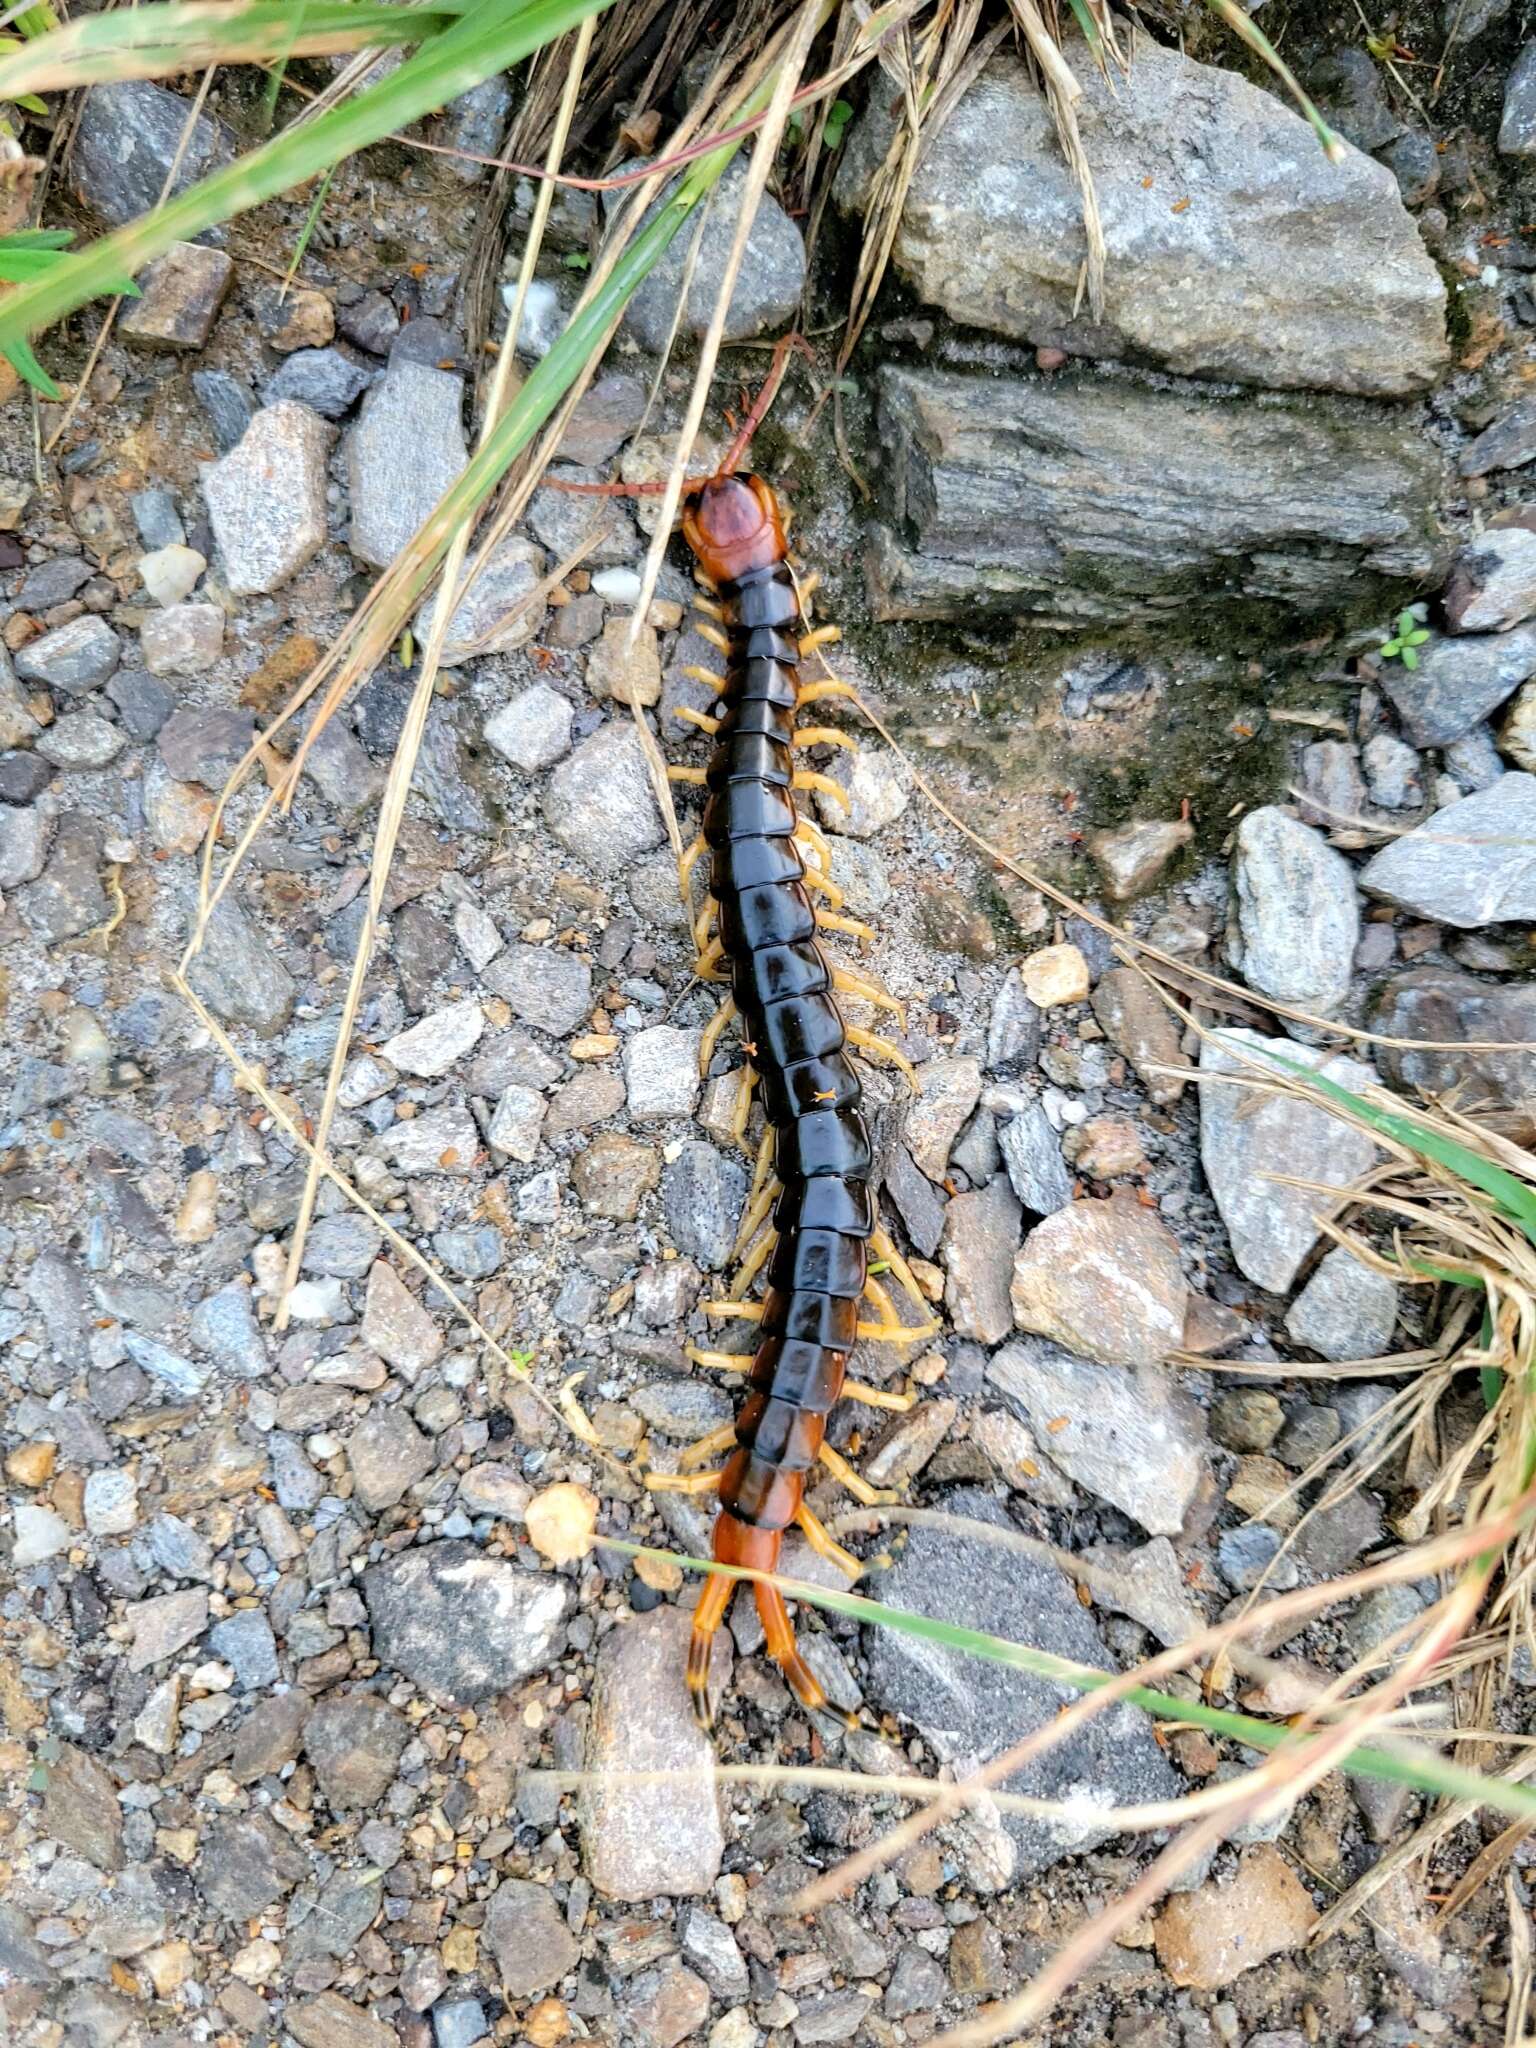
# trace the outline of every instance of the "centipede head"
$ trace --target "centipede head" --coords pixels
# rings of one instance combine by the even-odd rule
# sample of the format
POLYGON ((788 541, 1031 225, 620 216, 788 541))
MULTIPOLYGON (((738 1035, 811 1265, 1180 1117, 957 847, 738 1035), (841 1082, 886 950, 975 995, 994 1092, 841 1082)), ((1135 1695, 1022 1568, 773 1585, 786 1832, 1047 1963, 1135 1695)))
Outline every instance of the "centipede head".
POLYGON ((773 489, 758 475, 716 474, 689 492, 682 523, 685 540, 707 575, 716 583, 733 582, 751 569, 771 566, 783 558, 786 548, 783 520, 773 489))

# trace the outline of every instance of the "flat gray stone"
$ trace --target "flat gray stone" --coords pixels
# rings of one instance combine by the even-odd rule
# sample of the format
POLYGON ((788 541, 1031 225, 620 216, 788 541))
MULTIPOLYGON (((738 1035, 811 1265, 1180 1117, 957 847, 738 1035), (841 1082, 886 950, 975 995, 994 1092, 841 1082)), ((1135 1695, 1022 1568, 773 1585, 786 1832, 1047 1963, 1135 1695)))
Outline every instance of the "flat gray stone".
POLYGON ((662 1177, 662 1198, 668 1232, 675 1248, 706 1271, 721 1271, 729 1258, 740 1223, 748 1182, 743 1163, 704 1141, 685 1141, 665 1166, 662 1177))
MULTIPOLYGON (((545 574, 547 564, 542 550, 523 536, 511 533, 497 547, 484 568, 459 599, 449 620, 441 657, 446 664, 513 651, 534 639, 542 630, 549 610, 546 599, 525 602, 545 574)), ((417 638, 425 644, 436 614, 436 595, 423 604, 416 621, 417 638)))
POLYGON ((89 771, 107 767, 123 749, 127 738, 117 725, 89 709, 69 713, 55 720, 37 740, 37 753, 57 767, 67 770, 89 771))
POLYGON ((1512 629, 1536 614, 1536 528, 1526 522, 1530 516, 1526 508, 1515 508, 1514 515, 1495 522, 1458 552, 1444 596, 1446 619, 1452 631, 1460 633, 1500 632, 1512 629))
POLYGON ((312 409, 289 398, 259 409, 234 448, 203 472, 203 490, 229 591, 236 596, 278 590, 313 558, 326 539, 327 460, 334 429, 312 409))
POLYGON ((1107 251, 1103 318, 1078 303, 1085 246, 1080 187, 1061 151, 1047 99, 1019 57, 997 56, 965 94, 921 162, 904 206, 893 257, 921 298, 963 323, 1088 357, 1141 357, 1179 374, 1394 398, 1429 388, 1448 360, 1444 287, 1388 170, 1346 145, 1340 162, 1326 158, 1307 123, 1277 94, 1145 39, 1127 70, 1105 77, 1081 39, 1070 38, 1063 53, 1083 90, 1075 111, 1094 180, 1107 251))
POLYGON ((1232 865, 1232 912, 1227 941, 1228 956, 1249 986, 1262 994, 1328 1018, 1337 1015, 1349 992, 1361 920, 1352 867, 1320 833, 1277 806, 1264 806, 1246 813, 1238 826, 1232 865))
MULTIPOLYGON (((687 266, 693 264, 681 326, 684 336, 702 337, 709 325, 724 278, 747 172, 746 162, 739 158, 728 167, 708 200, 695 258, 690 257, 696 222, 685 227, 633 294, 624 317, 624 326, 645 351, 661 355, 671 332, 687 266)), ((726 316, 724 338, 729 341, 748 339, 791 318, 799 304, 807 268, 802 233, 770 193, 762 195, 726 316)), ((668 201, 670 187, 642 218, 641 232, 668 201)))
POLYGON ((149 81, 133 80, 94 86, 83 101, 68 160, 70 183, 78 200, 115 228, 157 207, 173 163, 178 165, 171 192, 174 197, 232 154, 232 138, 223 124, 200 114, 187 132, 191 101, 149 81))
POLYGON ((410 360, 392 359, 384 377, 371 390, 345 444, 352 519, 349 544, 354 554, 374 567, 387 567, 417 531, 443 494, 458 478, 466 463, 462 418, 463 382, 459 376, 410 360))
POLYGON ((1198 1407, 1178 1390, 1169 1367, 1158 1365, 1130 1369, 1082 1360, 1047 1339, 1025 1336, 995 1354, 988 1369, 988 1383, 1006 1396, 1033 1433, 1038 1459, 1049 1461, 1085 1490, 1121 1509, 1154 1536, 1178 1536, 1206 1472, 1204 1419, 1198 1407))
POLYGON ((507 947, 489 963, 482 976, 487 987, 506 1001, 521 1021, 558 1037, 574 1031, 587 1019, 593 1004, 591 967, 568 948, 518 942, 507 947))
POLYGON ((1536 670, 1536 624, 1522 624, 1505 633, 1456 636, 1433 635, 1418 651, 1418 667, 1411 672, 1398 662, 1382 662, 1378 682, 1395 707, 1408 738, 1418 747, 1439 747, 1462 738, 1507 700, 1536 670))
POLYGON ((123 647, 118 635, 96 614, 85 614, 26 644, 15 658, 15 673, 24 680, 40 682, 69 694, 84 694, 100 686, 116 671, 123 647))
POLYGON ((544 821, 569 853, 599 875, 614 875, 630 869, 641 856, 663 841, 665 832, 641 743, 628 713, 615 717, 584 741, 553 771, 544 800, 544 821))
MULTIPOLYGON (((888 1604, 1015 1640, 1080 1664, 1112 1670, 1114 1661, 1068 1580, 1054 1568, 987 1541, 984 1534, 951 1527, 913 1529, 895 1567, 879 1580, 879 1594, 888 1604)), ((920 1729, 944 1761, 966 1766, 989 1760, 1055 1719, 1078 1694, 1054 1680, 988 1663, 891 1629, 867 1628, 864 1633, 872 1700, 920 1729)), ((1111 1831, 1095 1823, 1095 1810, 1176 1796, 1179 1782, 1154 1741, 1150 1722, 1138 1709, 1122 1704, 1099 1716, 1002 1784, 1007 1791, 1071 1803, 1073 1818, 1055 1821, 1008 1815, 1003 1822, 1016 1853, 1015 1882, 1107 1840, 1111 1831)), ((952 1515, 1002 1530, 1013 1526, 989 1494, 962 1489, 946 1503, 952 1515)))
POLYGON ((1392 1280, 1364 1265, 1341 1245, 1326 1254, 1288 1312, 1284 1323, 1289 1336, 1297 1343, 1332 1361, 1353 1361, 1389 1354, 1397 1320, 1399 1289, 1392 1280))
POLYGON ((877 432, 885 452, 879 517, 865 559, 871 602, 879 619, 965 618, 975 613, 1028 614, 1059 627, 1172 620, 1244 598, 1284 605, 1291 614, 1333 609, 1346 591, 1387 607, 1389 583, 1430 578, 1441 556, 1434 520, 1440 485, 1439 458, 1412 423, 1371 415, 1347 401, 1277 399, 1257 408, 1251 399, 1069 369, 1048 378, 960 374, 886 365, 879 373, 877 432), (1325 472, 1334 486, 1322 500, 1307 480, 1325 472))
POLYGON ((1045 1216, 1067 1206, 1072 1200, 1072 1178, 1062 1157, 1060 1139, 1039 1104, 1030 1103, 997 1129, 997 1138, 1010 1183, 1024 1208, 1035 1216, 1045 1216))
POLYGON ((683 1680, 690 1617, 675 1607, 662 1607, 624 1621, 602 1640, 594 1678, 585 1757, 587 1777, 578 1805, 584 1868, 595 1889, 606 1897, 633 1902, 708 1894, 719 1872, 725 1847, 720 1810, 711 1770, 715 1746, 695 1721, 683 1680), (694 1776, 650 1785, 626 1781, 622 1773, 689 1770, 694 1776))
POLYGON ((549 1887, 518 1879, 503 1877, 487 1908, 485 1920, 485 1942, 495 1960, 503 1994, 514 2003, 528 2002, 553 1989, 580 1959, 580 1950, 549 1887))
POLYGON ((1359 877, 1364 891, 1419 916, 1463 928, 1536 919, 1536 775, 1511 771, 1494 784, 1436 812, 1425 824, 1386 845, 1369 861, 1359 877))
POLYGON ((240 904, 231 896, 225 897, 208 922, 202 947, 188 968, 187 981, 208 1007, 225 1020, 243 1024, 266 1036, 278 1030, 290 1017, 297 992, 293 979, 276 954, 268 936, 257 928, 240 904))
POLYGON ((1330 1208, 1327 1189, 1346 1190, 1378 1157, 1374 1141, 1319 1105, 1208 1077, 1274 1072, 1266 1054, 1319 1071, 1325 1078, 1356 1092, 1377 1082, 1374 1070, 1358 1060, 1284 1040, 1267 1039, 1249 1030, 1230 1027, 1202 1042, 1200 1071, 1201 1155, 1206 1177, 1231 1241, 1234 1259, 1247 1278, 1275 1293, 1288 1289, 1320 1233, 1315 1217, 1330 1208), (1290 1177, 1310 1186, 1279 1186, 1278 1177, 1290 1177))
POLYGON ((528 775, 550 767, 570 751, 573 711, 570 701, 545 684, 535 683, 498 709, 485 723, 484 738, 497 753, 528 775))
POLYGON ((1491 1107, 1527 1110, 1536 1095, 1536 1051, 1458 1052, 1454 1041, 1521 1046, 1536 1043, 1536 982, 1489 982, 1449 967, 1411 968, 1388 983, 1373 1025, 1387 1037, 1450 1044, 1446 1051, 1383 1046, 1380 1055, 1383 1069, 1398 1084, 1431 1096, 1457 1092, 1461 1108, 1473 1113, 1491 1107))
POLYGON ((155 676, 185 676, 205 673, 219 658, 223 650, 225 614, 213 603, 180 603, 149 615, 141 629, 141 647, 146 668, 155 676))
POLYGON ((568 1582, 549 1574, 531 1572, 460 1540, 441 1540, 409 1550, 365 1572, 363 1583, 375 1654, 387 1668, 400 1672, 441 1705, 465 1706, 504 1691, 549 1665, 558 1651, 573 1591, 568 1582))
POLYGON ((16 808, 7 805, 0 808, 0 890, 11 890, 41 875, 52 834, 53 820, 46 812, 35 806, 16 808))

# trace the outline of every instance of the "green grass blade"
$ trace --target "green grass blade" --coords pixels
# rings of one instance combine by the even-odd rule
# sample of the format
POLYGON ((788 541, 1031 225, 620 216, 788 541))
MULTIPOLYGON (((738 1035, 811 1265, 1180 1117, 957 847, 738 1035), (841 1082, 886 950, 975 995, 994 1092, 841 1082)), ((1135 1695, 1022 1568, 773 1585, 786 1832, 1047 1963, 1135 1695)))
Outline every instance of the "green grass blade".
MULTIPOLYGON (((1268 1049, 1256 1056, 1266 1058, 1306 1084, 1351 1111, 1374 1130, 1448 1170, 1491 1197, 1506 1218, 1518 1224, 1532 1243, 1536 1245, 1536 1193, 1518 1178, 1466 1146, 1407 1115, 1384 1110, 1308 1066, 1268 1049)), ((1244 1058, 1255 1052, 1251 1046, 1243 1046, 1244 1058)))
MULTIPOLYGON (((1114 1675, 1019 1643, 896 1608, 860 1596, 780 1578, 776 1581, 790 1597, 863 1622, 892 1629, 988 1661, 1043 1677, 1081 1692, 1091 1692, 1111 1683, 1114 1675)), ((1339 1767, 1352 1774, 1406 1784, 1428 1794, 1476 1802, 1523 1819, 1536 1819, 1536 1788, 1482 1775, 1446 1762, 1424 1751, 1392 1751, 1362 1745, 1346 1754, 1339 1767)), ((1135 1686, 1125 1694, 1127 1701, 1157 1718, 1191 1722, 1260 1750, 1273 1751, 1290 1742, 1300 1748, 1305 1739, 1287 1728, 1247 1715, 1135 1686)), ((604 1547, 669 1562, 689 1570, 719 1573, 739 1580, 762 1576, 745 1569, 660 1550, 603 1535, 604 1547)))
POLYGON ((129 78, 154 78, 213 64, 268 63, 290 56, 340 53, 359 48, 424 42, 462 19, 468 0, 437 0, 412 8, 392 7, 377 0, 313 0, 299 19, 291 0, 250 0, 231 6, 184 0, 184 4, 152 4, 113 13, 85 16, 26 45, 0 65, 0 99, 15 99, 20 93, 64 89, 129 78))
POLYGON ((251 154, 203 179, 156 210, 66 260, 51 277, 20 286, 0 301, 0 348, 45 328, 100 294, 117 290, 122 275, 134 275, 175 241, 185 240, 275 197, 444 104, 489 76, 518 63, 612 0, 495 0, 444 31, 389 76, 309 124, 283 133, 251 154))
POLYGON ((1337 163, 1343 159, 1344 145, 1341 139, 1328 125, 1274 45, 1236 0, 1205 0, 1236 35, 1258 54, 1290 92, 1301 112, 1308 121, 1329 160, 1337 163))
POLYGON ((28 341, 24 337, 0 344, 0 355, 9 362, 23 380, 48 399, 59 400, 62 396, 59 388, 40 363, 28 341))

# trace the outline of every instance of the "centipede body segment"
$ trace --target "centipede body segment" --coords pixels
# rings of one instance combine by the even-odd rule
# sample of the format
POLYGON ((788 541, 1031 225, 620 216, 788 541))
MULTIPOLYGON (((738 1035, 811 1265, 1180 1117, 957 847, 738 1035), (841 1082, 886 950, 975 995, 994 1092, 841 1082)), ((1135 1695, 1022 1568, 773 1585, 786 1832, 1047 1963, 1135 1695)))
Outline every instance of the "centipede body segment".
MULTIPOLYGON (((719 1562, 774 1570, 787 1528, 798 1523, 818 1550, 850 1563, 805 1504, 807 1481, 819 1461, 865 1498, 875 1498, 824 1441, 829 1412, 847 1392, 847 1358, 860 1334, 908 1343, 935 1326, 902 1326, 868 1268, 872 1240, 907 1282, 906 1268, 879 1228, 871 1184, 872 1152, 858 1075, 834 992, 837 975, 817 941, 818 924, 862 930, 812 902, 794 791, 828 781, 795 767, 803 618, 777 499, 762 478, 721 475, 706 482, 688 504, 682 528, 707 585, 725 667, 712 681, 721 698, 714 748, 702 780, 706 795, 699 853, 708 852, 709 899, 697 929, 702 971, 725 981, 766 1115, 778 1192, 766 1214, 763 1188, 748 1216, 767 1225, 747 1274, 766 1266, 764 1300, 715 1303, 712 1311, 756 1320, 759 1340, 718 1483, 720 1506, 713 1547, 719 1562), (868 1295, 880 1311, 873 1326, 860 1323, 860 1301, 868 1295)), ((802 1703, 824 1706, 822 1690, 801 1656, 781 1593, 758 1580, 753 1586, 769 1649, 802 1703)), ((710 1641, 730 1603, 737 1582, 720 1574, 709 1578, 695 1612, 687 1677, 697 1710, 706 1721, 710 1641)), ((876 1406, 903 1407, 906 1399, 859 1389, 876 1406)), ((707 1353, 712 1362, 740 1368, 747 1360, 707 1353)), ((689 1490, 711 1484, 716 1474, 683 1479, 689 1490)), ((865 1033, 862 1043, 901 1057, 865 1033)))

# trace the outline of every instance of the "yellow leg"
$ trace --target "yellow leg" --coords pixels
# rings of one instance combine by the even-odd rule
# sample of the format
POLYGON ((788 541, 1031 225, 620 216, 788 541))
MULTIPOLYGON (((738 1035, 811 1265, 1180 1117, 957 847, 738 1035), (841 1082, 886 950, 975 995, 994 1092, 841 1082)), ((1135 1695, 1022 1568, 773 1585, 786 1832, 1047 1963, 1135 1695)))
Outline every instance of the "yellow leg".
POLYGON ((710 687, 717 693, 723 692, 728 686, 728 679, 724 674, 696 665, 684 666, 683 674, 710 687))
POLYGON ((829 910, 816 911, 816 922, 822 928, 871 941, 876 937, 873 928, 860 921, 845 917, 829 910))
POLYGON ((818 1453, 819 1460, 832 1475, 862 1504, 868 1506, 888 1505, 900 1498, 895 1492, 877 1489, 864 1480, 830 1445, 823 1443, 818 1453))
POLYGON ((819 856, 824 865, 830 865, 831 853, 828 842, 820 830, 811 820, 802 815, 798 817, 795 837, 811 847, 819 856))
POLYGON ((892 1327, 885 1324, 860 1321, 855 1327, 858 1341, 885 1342, 906 1346, 936 1334, 942 1326, 939 1321, 930 1317, 925 1323, 911 1327, 903 1326, 892 1327))
POLYGON ((706 896, 704 903, 693 925, 693 936, 696 949, 702 954, 705 950, 711 925, 714 921, 718 911, 718 901, 711 893, 706 896))
POLYGON ((871 1247, 877 1258, 885 1262, 925 1320, 930 1317, 930 1303, 922 1293, 910 1268, 883 1227, 877 1227, 871 1238, 871 1247))
MULTIPOLYGON (((679 1462, 680 1470, 685 1471, 720 1452, 728 1451, 736 1446, 735 1426, 733 1421, 721 1427, 695 1442, 682 1453, 679 1462)), ((718 1468, 712 1476, 719 1478, 718 1468)))
POLYGON ((714 1369, 742 1373, 748 1371, 753 1361, 750 1354, 732 1354, 699 1348, 690 1343, 684 1346, 685 1357, 693 1363, 714 1369))
POLYGON ((699 564, 695 563, 694 568, 694 579, 697 586, 711 593, 717 593, 719 585, 699 564))
POLYGON ((887 1330, 899 1330, 903 1328, 888 1294, 873 1274, 868 1274, 865 1281, 864 1294, 875 1306, 879 1319, 879 1326, 887 1330))
POLYGON ((733 997, 727 997, 702 1032, 699 1057, 699 1070, 702 1075, 707 1075, 709 1066, 720 1037, 728 1025, 739 1014, 733 997))
POLYGON ((700 1305, 705 1316, 714 1320, 740 1319, 755 1322, 762 1321, 763 1304, 725 1299, 717 1299, 704 1302, 700 1305))
POLYGON ((724 623, 726 616, 725 608, 712 598, 696 597, 694 601, 694 608, 701 613, 717 623, 724 623))
POLYGON ((709 940, 708 946, 703 949, 695 963, 694 971, 696 978, 706 981, 725 981, 728 977, 719 971, 723 960, 723 949, 720 940, 717 936, 709 940))
POLYGON ((806 1536, 813 1551, 839 1568, 853 1581, 859 1577, 863 1568, 859 1560, 835 1541, 815 1513, 802 1502, 794 1518, 806 1536))
POLYGON ((809 617, 810 603, 822 580, 820 571, 812 571, 805 575, 797 577, 796 582, 797 592, 801 602, 802 611, 809 617))
POLYGON ((841 747, 852 753, 857 751, 856 743, 847 735, 836 729, 823 726, 812 726, 798 729, 794 734, 793 745, 803 748, 824 744, 841 747))
POLYGON ((916 1404, 916 1394, 895 1392, 871 1387, 861 1382, 844 1381, 840 1396, 868 1407, 899 1413, 906 1413, 916 1404))
POLYGON ((679 858, 678 866, 680 890, 685 904, 690 900, 690 880, 693 869, 700 856, 708 850, 705 840, 699 834, 679 858))
POLYGON ((757 1152, 747 1135, 753 1092, 757 1078, 755 1069, 749 1064, 742 1069, 742 1078, 738 1087, 737 1103, 732 1117, 732 1134, 747 1156, 756 1159, 757 1152))
POLYGON ((723 1621, 736 1589, 736 1580, 724 1575, 711 1575, 701 1594, 692 1621, 686 1676, 686 1682, 697 1721, 708 1732, 713 1719, 708 1687, 713 1637, 723 1621))
POLYGON ((920 1085, 913 1065, 898 1048, 884 1037, 855 1027, 845 1027, 848 1042, 860 1050, 880 1057, 894 1065, 905 1075, 914 1093, 920 1093, 920 1085))
POLYGON ((720 720, 685 705, 674 705, 672 714, 682 720, 695 726, 712 737, 718 734, 720 726, 720 720))
POLYGON ((753 1245, 743 1261, 740 1269, 730 1288, 730 1297, 736 1301, 744 1297, 778 1241, 778 1232, 770 1230, 764 1233, 753 1245))
POLYGON ((877 983, 855 975, 839 965, 833 965, 832 970, 833 987, 839 992, 855 996, 876 1006, 889 1009, 897 1017, 899 1028, 906 1030, 906 1006, 877 983))
POLYGON ((769 1213, 781 1190, 776 1178, 772 1180, 748 1203, 732 1254, 733 1259, 741 1257, 769 1213))
POLYGON ((672 765, 667 768, 667 778, 670 782, 700 786, 705 784, 706 778, 705 769, 672 765))
POLYGON ((851 812, 851 802, 842 786, 829 777, 812 770, 797 771, 793 777, 793 788, 818 791, 837 802, 845 812, 851 812))
POLYGON ((833 624, 827 624, 817 628, 800 639, 799 646, 800 660, 804 659, 821 647, 838 642, 842 639, 841 629, 833 624))
POLYGON ((771 1126, 765 1132, 757 1153, 757 1162, 748 1199, 749 1208, 754 1204, 770 1180, 775 1146, 775 1135, 771 1126))
POLYGON ((666 1474, 649 1472, 644 1475, 644 1486, 651 1491, 670 1491, 692 1495, 717 1491, 723 1470, 716 1470, 711 1472, 666 1474))
POLYGON ((858 702, 858 695, 854 686, 846 681, 835 679, 826 679, 803 685, 799 688, 797 696, 797 708, 804 709, 823 699, 838 698, 858 702))
POLYGON ((715 625, 708 623, 697 625, 699 635, 722 652, 730 654, 730 643, 728 637, 715 625))
POLYGON ((841 907, 845 899, 843 890, 828 878, 815 869, 806 868, 804 872, 804 884, 807 888, 819 890, 826 896, 829 906, 835 910, 841 907))

